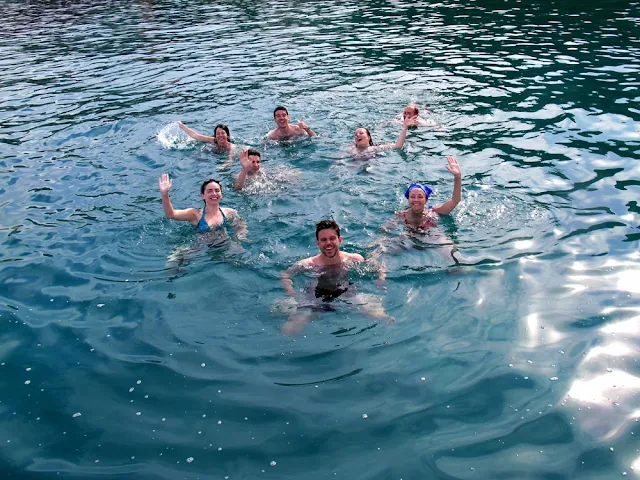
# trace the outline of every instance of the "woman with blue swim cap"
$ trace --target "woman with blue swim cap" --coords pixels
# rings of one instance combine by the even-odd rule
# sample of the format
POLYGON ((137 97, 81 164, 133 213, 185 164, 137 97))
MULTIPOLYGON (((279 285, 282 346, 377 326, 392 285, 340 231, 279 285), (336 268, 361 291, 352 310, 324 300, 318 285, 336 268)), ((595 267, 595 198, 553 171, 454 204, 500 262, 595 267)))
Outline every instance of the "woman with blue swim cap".
POLYGON ((448 163, 445 167, 454 175, 454 188, 451 198, 441 205, 434 207, 426 207, 426 203, 432 191, 428 186, 418 183, 414 183, 409 186, 405 192, 405 197, 409 202, 409 208, 397 214, 403 218, 405 224, 412 230, 423 231, 437 224, 437 215, 447 215, 451 213, 461 200, 461 169, 456 159, 452 156, 447 156, 448 163))

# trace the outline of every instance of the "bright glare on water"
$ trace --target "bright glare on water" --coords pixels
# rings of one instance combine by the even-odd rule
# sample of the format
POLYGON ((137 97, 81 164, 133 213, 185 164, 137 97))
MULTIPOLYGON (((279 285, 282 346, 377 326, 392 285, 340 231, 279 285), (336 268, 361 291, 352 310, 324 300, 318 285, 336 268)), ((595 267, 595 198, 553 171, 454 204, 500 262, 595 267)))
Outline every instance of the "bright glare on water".
MULTIPOLYGON (((605 479, 640 476, 640 251, 640 11, 638 2, 404 1, 278 2, 81 2, 1 1, 0 67, 0 478, 237 479, 605 479), (333 302, 293 336, 280 331, 297 307, 282 288, 279 274, 300 259, 317 253, 314 223, 329 216, 343 226, 343 250, 369 257, 379 254, 387 269, 386 288, 377 287, 375 267, 356 268, 349 280, 367 304, 333 302), (171 197, 176 208, 201 207, 200 184, 209 176, 221 180, 224 206, 236 209, 248 224, 248 240, 241 244, 217 234, 196 234, 190 225, 165 219, 157 187, 161 172, 173 178, 171 197), (409 237, 404 226, 383 228, 395 212, 408 207, 403 192, 412 181, 428 184, 434 191, 429 204, 440 205, 452 195, 453 177, 445 167, 448 154, 457 157, 462 169, 462 202, 421 237, 409 237), (239 193, 232 190, 240 161, 223 168, 228 154, 189 138, 176 122, 213 136, 216 123, 228 124, 234 144, 260 150, 263 174, 239 193), (410 102, 435 126, 410 130, 404 149, 353 158, 354 130, 368 127, 376 144, 394 143, 402 127, 397 118, 410 102), (274 127, 273 108, 285 104, 294 124, 303 119, 320 136, 294 143, 264 142, 264 135, 274 127), (366 314, 369 307, 382 307, 396 322, 377 321, 366 314), (449 254, 455 244, 460 265, 449 254)), ((294 276, 296 290, 314 289, 314 277, 294 276)))

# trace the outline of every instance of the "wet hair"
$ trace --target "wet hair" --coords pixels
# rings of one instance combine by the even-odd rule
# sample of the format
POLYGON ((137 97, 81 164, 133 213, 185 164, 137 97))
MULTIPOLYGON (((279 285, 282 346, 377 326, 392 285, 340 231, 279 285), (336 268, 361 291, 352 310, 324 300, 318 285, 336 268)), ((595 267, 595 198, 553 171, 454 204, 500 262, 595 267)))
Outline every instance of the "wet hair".
POLYGON ((367 134, 369 137, 369 145, 372 146, 374 145, 370 131, 369 132, 368 128, 364 128, 367 133, 367 134))
POLYGON ((287 109, 283 106, 277 106, 274 110, 273 114, 275 119, 276 112, 280 111, 284 111, 288 116, 289 114, 289 113, 287 109))
MULTIPOLYGON (((219 128, 223 129, 226 133, 227 135, 227 139, 229 142, 231 138, 229 129, 227 125, 223 124, 217 124, 214 129, 214 137, 217 130, 219 128)), ((217 141, 214 142, 217 143, 217 141)))
POLYGON ((223 188, 221 184, 218 180, 211 178, 206 180, 205 180, 201 186, 201 194, 204 194, 205 192, 206 186, 210 183, 216 183, 220 187, 221 193, 223 188))
POLYGON ((256 156, 261 157, 261 156, 260 152, 252 148, 248 148, 247 151, 248 156, 256 156))
POLYGON ((410 108, 414 111, 415 115, 419 115, 419 110, 417 105, 413 104, 410 104, 405 107, 405 108, 409 107, 410 108))
POLYGON ((319 233, 322 230, 327 229, 331 229, 335 231, 338 237, 340 237, 340 228, 336 221, 332 219, 329 219, 320 221, 316 225, 316 239, 318 239, 319 233))

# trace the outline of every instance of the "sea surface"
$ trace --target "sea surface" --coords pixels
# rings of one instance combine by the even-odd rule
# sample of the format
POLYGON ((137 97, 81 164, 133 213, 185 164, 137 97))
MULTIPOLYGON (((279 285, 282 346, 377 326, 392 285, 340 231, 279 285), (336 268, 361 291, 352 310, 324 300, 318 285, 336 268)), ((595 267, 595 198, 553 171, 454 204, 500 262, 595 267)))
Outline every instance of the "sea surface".
MULTIPOLYGON (((640 3, 632 1, 300 1, 0 1, 0 479, 413 479, 596 480, 640 477, 640 69, 640 3), (387 285, 378 286, 373 263, 352 271, 352 288, 382 306, 395 322, 378 321, 347 301, 335 301, 295 336, 280 332, 293 308, 281 285, 279 274, 301 258, 316 254, 314 223, 331 216, 342 225, 342 250, 378 258, 387 266, 387 285), (173 178, 172 199, 176 208, 201 207, 200 183, 211 176, 223 183, 223 206, 235 208, 248 224, 248 241, 214 243, 187 224, 164 219, 157 183, 161 172, 173 178), (454 179, 445 167, 448 154, 460 160, 463 188, 461 204, 424 237, 409 236, 404 228, 382 228, 394 213, 408 206, 403 194, 408 184, 421 181, 435 189, 429 204, 438 205, 450 198, 454 179), (229 125, 234 143, 262 151, 263 178, 237 194, 232 187, 240 162, 219 170, 226 156, 183 135, 176 121, 211 136, 217 122, 229 125), (405 149, 357 159, 350 153, 355 128, 368 127, 376 143, 394 143, 402 127, 396 118, 410 102, 439 127, 410 130, 405 149), (273 108, 285 104, 294 124, 302 117, 320 136, 283 145, 263 140, 273 127, 273 108)), ((314 288, 314 279, 304 273, 293 278, 300 295, 314 288)))

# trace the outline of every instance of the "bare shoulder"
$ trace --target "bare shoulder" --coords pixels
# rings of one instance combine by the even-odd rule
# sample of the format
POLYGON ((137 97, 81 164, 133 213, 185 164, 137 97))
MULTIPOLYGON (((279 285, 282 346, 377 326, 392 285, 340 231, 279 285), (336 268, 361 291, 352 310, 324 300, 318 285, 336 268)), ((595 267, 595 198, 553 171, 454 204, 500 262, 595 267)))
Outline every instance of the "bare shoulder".
POLYGON ((343 252, 341 252, 342 257, 343 255, 343 260, 356 263, 364 261, 364 257, 362 255, 358 254, 343 252))
POLYGON ((224 207, 220 207, 221 210, 228 219, 231 220, 239 219, 241 218, 237 211, 235 209, 231 208, 224 207))

